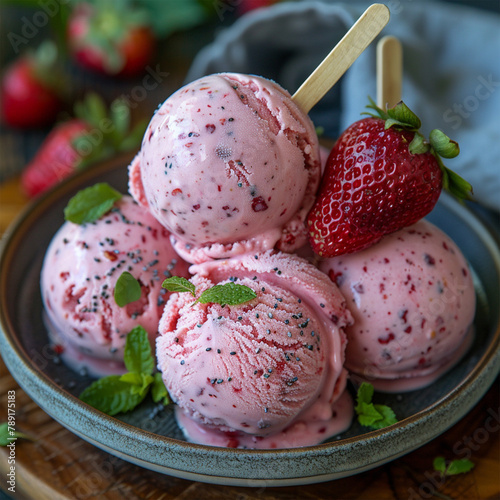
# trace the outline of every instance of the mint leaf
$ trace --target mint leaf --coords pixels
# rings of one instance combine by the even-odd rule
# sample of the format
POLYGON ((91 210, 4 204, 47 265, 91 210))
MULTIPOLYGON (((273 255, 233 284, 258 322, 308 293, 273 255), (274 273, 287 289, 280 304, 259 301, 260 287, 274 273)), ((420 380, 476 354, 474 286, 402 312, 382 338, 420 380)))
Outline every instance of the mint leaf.
POLYGON ((434 470, 440 472, 442 476, 449 476, 456 475, 469 472, 475 465, 473 462, 467 459, 458 459, 450 461, 447 466, 445 458, 439 456, 434 459, 433 464, 434 470))
POLYGON ((358 415, 358 422, 365 427, 369 427, 378 428, 375 424, 378 422, 382 421, 383 417, 379 411, 375 408, 373 404, 361 402, 356 408, 356 411, 358 415))
POLYGON ((158 402, 163 398, 165 405, 170 402, 161 377, 158 373, 153 374, 155 363, 152 353, 147 333, 142 326, 136 326, 127 336, 124 352, 124 361, 128 372, 121 375, 111 375, 97 380, 93 383, 80 394, 80 399, 86 403, 112 416, 121 413, 130 411, 143 401, 149 390, 151 389, 153 399, 158 402), (163 386, 163 390, 159 385, 159 381, 163 386))
POLYGON ((376 421, 372 424, 373 429, 378 429, 386 427, 395 423, 398 421, 395 415, 393 410, 389 407, 385 405, 375 404, 374 407, 376 411, 380 414, 382 418, 376 421))
POLYGON ((133 394, 137 394, 145 396, 150 386, 154 379, 152 375, 148 375, 144 373, 135 373, 129 372, 121 375, 120 380, 131 384, 131 391, 133 394))
POLYGON ((355 411, 358 416, 358 421, 361 425, 375 429, 380 429, 393 424, 397 422, 397 419, 392 409, 386 405, 374 404, 372 402, 374 391, 372 384, 363 382, 358 389, 357 393, 355 411))
POLYGON ((68 204, 64 210, 65 219, 76 224, 83 224, 96 221, 110 210, 113 206, 115 202, 121 199, 122 195, 106 183, 98 183, 93 186, 87 188, 80 191, 70 199, 68 204))
POLYGON ((132 391, 133 385, 127 382, 120 380, 120 375, 111 375, 97 380, 94 382, 80 394, 80 400, 105 413, 112 416, 120 413, 124 413, 132 410, 144 399, 144 395, 132 391))
POLYGON ((185 278, 176 276, 165 279, 161 286, 169 291, 176 292, 188 292, 195 296, 195 285, 185 278))
POLYGON ((152 353, 147 333, 142 326, 136 326, 127 336, 124 352, 124 359, 125 365, 128 371, 137 374, 141 374, 152 375, 154 369, 155 363, 152 353))
POLYGON ((114 294, 114 298, 116 303, 119 307, 123 307, 128 304, 138 300, 141 298, 141 285, 134 277, 131 273, 124 271, 120 276, 117 281, 115 285, 114 294))
POLYGON ((161 373, 157 372, 154 375, 154 379, 153 384, 151 388, 151 392, 152 398, 155 403, 162 401, 165 406, 171 403, 171 399, 170 398, 167 390, 163 381, 161 373))
POLYGON ((358 405, 363 402, 368 404, 371 403, 374 392, 374 388, 373 385, 365 382, 363 382, 359 387, 357 393, 357 399, 358 405))
POLYGON ((440 472, 441 472, 443 476, 446 470, 446 462, 444 458, 445 457, 438 456, 440 457, 436 457, 433 461, 433 466, 434 470, 440 472))
POLYGON ((470 471, 475 465, 473 462, 467 459, 457 459, 451 461, 446 471, 446 475, 450 476, 451 475, 455 475, 465 473, 470 471))
POLYGON ((9 427, 7 422, 3 422, 5 423, 0 424, 0 446, 5 446, 10 443, 9 437, 11 437, 9 434, 9 427))
POLYGON ((0 446, 4 447, 13 442, 18 438, 22 438, 30 440, 33 438, 23 433, 14 430, 12 426, 11 426, 6 422, 0 424, 0 446))
POLYGON ((244 285, 237 284, 233 282, 230 282, 223 285, 216 285, 211 288, 204 291, 197 300, 196 302, 205 303, 217 303, 223 305, 238 305, 251 300, 257 297, 256 293, 250 288, 244 285))

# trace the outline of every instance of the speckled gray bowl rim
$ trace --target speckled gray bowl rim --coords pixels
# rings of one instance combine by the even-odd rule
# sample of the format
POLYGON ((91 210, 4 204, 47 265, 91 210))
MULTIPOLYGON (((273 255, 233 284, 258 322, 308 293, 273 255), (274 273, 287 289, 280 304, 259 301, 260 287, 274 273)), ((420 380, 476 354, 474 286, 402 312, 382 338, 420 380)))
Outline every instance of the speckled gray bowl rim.
MULTIPOLYGON (((425 409, 387 428, 350 438, 311 447, 276 450, 243 450, 197 445, 148 432, 101 413, 81 401, 60 387, 50 378, 33 365, 21 344, 11 320, 6 313, 5 295, 8 287, 3 270, 15 259, 18 242, 42 212, 49 210, 54 201, 83 183, 96 178, 103 169, 116 168, 112 162, 71 177, 25 209, 7 231, 0 248, 0 351, 9 371, 27 394, 47 413, 70 431, 99 448, 130 462, 154 471, 190 480, 229 485, 262 487, 300 485, 331 480, 356 474, 383 464, 416 449, 444 432, 471 410, 487 391, 500 371, 500 325, 497 324, 490 344, 473 369, 452 391, 425 409)), ((494 237, 473 212, 445 196, 439 201, 458 214, 477 233, 495 261, 495 271, 500 277, 500 253, 494 237)))

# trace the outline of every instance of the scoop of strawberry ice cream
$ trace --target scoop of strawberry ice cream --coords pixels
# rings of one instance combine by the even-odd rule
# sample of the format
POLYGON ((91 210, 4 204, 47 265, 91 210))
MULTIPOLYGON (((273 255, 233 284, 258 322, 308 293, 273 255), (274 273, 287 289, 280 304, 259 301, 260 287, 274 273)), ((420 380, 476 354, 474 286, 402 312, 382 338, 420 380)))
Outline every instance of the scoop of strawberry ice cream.
POLYGON ((304 220, 313 203, 320 177, 320 156, 317 136, 310 118, 300 110, 287 92, 274 82, 260 77, 229 73, 202 77, 180 89, 167 99, 154 115, 144 137, 141 149, 129 168, 129 190, 138 202, 149 207, 152 213, 172 234, 175 248, 187 261, 198 262, 276 248, 291 252, 304 244, 308 238, 304 220))
POLYGON ((167 296, 161 286, 163 279, 171 273, 185 277, 189 276, 187 263, 176 255, 170 244, 168 231, 130 197, 126 196, 121 199, 110 212, 95 222, 79 225, 69 222, 64 223, 53 238, 46 252, 41 274, 41 288, 48 329, 53 341, 67 353, 63 358, 75 367, 86 366, 95 374, 108 370, 123 371, 123 351, 127 334, 139 324, 146 329, 153 344, 158 330, 158 324, 167 296), (115 284, 123 271, 129 272, 141 285, 141 298, 121 308, 117 305, 114 298, 115 284))
POLYGON ((345 343, 343 328, 352 321, 342 296, 334 284, 311 264, 296 256, 268 252, 192 266, 197 294, 213 286, 233 282, 247 286, 256 292, 256 298, 236 306, 196 303, 189 293, 172 294, 160 322, 160 336, 157 340, 158 365, 169 393, 177 405, 177 417, 188 438, 196 442, 221 446, 264 448, 313 445, 349 427, 352 415, 352 403, 344 397, 340 406, 335 406, 346 386, 346 372, 343 367, 345 343))
POLYGON ((379 243, 363 251, 324 260, 319 267, 336 282, 344 295, 355 321, 345 329, 348 340, 346 352, 346 366, 355 378, 368 380, 377 389, 387 391, 401 391, 415 389, 428 385, 457 362, 470 345, 476 300, 472 274, 464 257, 455 243, 442 231, 427 221, 422 220, 414 225, 384 237, 379 243))

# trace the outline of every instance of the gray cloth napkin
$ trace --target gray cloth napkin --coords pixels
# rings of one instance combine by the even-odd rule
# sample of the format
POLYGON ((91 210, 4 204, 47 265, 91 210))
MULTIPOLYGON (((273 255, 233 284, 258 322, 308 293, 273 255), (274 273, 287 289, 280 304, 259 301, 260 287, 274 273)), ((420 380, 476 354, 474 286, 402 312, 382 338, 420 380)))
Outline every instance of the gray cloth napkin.
MULTIPOLYGON (((380 35, 395 35, 401 40, 403 47, 403 99, 420 117, 423 124, 422 130, 426 135, 433 128, 439 128, 460 144, 461 152, 457 158, 445 161, 447 165, 472 183, 476 199, 485 206, 500 212, 500 15, 468 7, 444 3, 406 0, 392 0, 384 3, 391 9, 391 19, 380 35)), ((305 1, 287 2, 248 14, 218 34, 213 43, 205 47, 196 57, 187 76, 186 83, 207 74, 228 71, 257 74, 274 80, 293 93, 325 56, 338 42, 371 2, 353 1, 349 2, 305 1)), ((376 97, 375 58, 376 40, 355 62, 334 88, 311 110, 310 115, 316 125, 324 127, 328 136, 335 137, 351 123, 361 118, 368 96, 376 97)))

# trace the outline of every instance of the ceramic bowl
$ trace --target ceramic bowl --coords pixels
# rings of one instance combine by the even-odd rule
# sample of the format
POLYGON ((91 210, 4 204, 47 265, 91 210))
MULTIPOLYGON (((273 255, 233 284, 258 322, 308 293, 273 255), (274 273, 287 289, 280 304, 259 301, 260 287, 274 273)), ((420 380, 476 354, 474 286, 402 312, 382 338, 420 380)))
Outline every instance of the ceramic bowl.
POLYGON ((191 444, 185 441, 176 424, 172 407, 160 408, 148 398, 130 414, 110 417, 81 402, 77 395, 93 381, 84 374, 75 373, 65 366, 51 350, 43 322, 39 280, 43 256, 52 237, 63 222, 63 209, 71 196, 81 189, 104 180, 122 192, 127 191, 127 166, 130 158, 118 158, 68 179, 30 206, 11 227, 2 242, 0 257, 0 349, 7 367, 19 384, 40 407, 69 430, 98 447, 131 462, 161 473, 199 481, 246 486, 281 486, 325 481, 358 473, 380 465, 417 448, 439 435, 460 419, 479 401, 498 375, 500 368, 499 286, 500 278, 500 252, 494 232, 472 211, 444 194, 428 218, 452 237, 463 251, 473 269, 478 300, 478 309, 475 321, 476 337, 470 351, 454 368, 429 387, 405 394, 377 395, 377 402, 391 405, 399 419, 398 423, 379 431, 369 431, 355 423, 344 433, 321 445, 303 448, 259 451, 220 448, 191 444))

